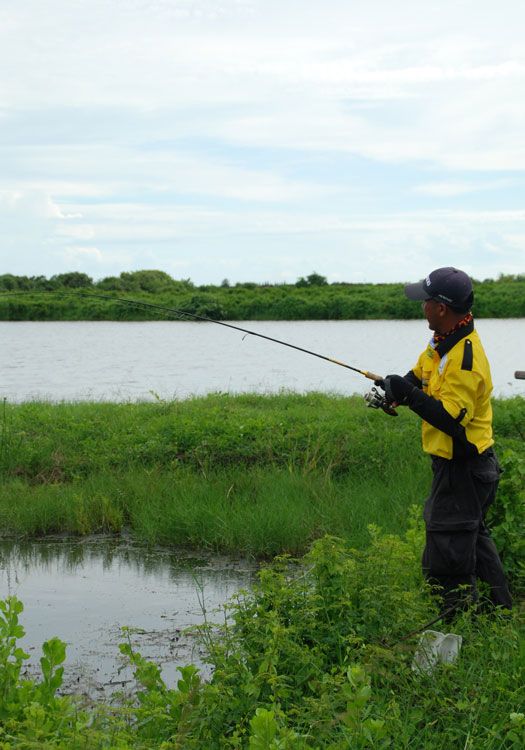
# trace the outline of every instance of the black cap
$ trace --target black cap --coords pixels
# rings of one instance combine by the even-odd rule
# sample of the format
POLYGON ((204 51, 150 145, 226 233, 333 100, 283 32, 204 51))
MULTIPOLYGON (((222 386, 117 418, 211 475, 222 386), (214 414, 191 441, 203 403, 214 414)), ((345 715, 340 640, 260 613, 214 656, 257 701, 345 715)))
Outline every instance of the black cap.
POLYGON ((405 285, 404 291, 407 298, 413 300, 419 300, 436 299, 459 311, 466 311, 472 304, 474 298, 471 279, 466 273, 453 267, 444 267, 432 271, 423 281, 405 285))

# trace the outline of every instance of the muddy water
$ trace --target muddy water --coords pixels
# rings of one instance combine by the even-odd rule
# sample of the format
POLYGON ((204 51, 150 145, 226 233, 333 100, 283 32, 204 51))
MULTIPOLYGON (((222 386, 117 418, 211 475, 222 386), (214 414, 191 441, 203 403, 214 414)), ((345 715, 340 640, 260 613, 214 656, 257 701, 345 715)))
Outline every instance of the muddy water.
POLYGON ((134 649, 161 666, 164 679, 171 688, 179 677, 177 667, 190 663, 197 664, 206 677, 210 670, 203 661, 197 637, 191 629, 204 621, 221 622, 224 618, 219 609, 237 590, 250 587, 256 567, 248 561, 202 556, 197 557, 167 549, 152 548, 129 539, 102 537, 81 539, 49 538, 33 541, 0 540, 0 598, 15 594, 25 605, 20 621, 26 633, 20 644, 31 657, 25 664, 28 677, 40 674, 41 644, 54 635, 67 643, 64 679, 65 690, 79 693, 93 699, 119 691, 130 694, 134 687, 132 668, 124 664, 117 645, 124 641, 122 627, 134 628, 131 637, 134 649))

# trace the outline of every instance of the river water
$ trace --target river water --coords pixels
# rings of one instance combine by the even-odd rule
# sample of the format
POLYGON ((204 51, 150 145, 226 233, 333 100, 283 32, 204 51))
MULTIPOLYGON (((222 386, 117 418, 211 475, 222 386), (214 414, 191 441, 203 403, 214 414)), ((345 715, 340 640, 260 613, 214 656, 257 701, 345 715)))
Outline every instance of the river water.
MULTIPOLYGON (((347 394, 366 392, 371 384, 357 373, 276 343, 210 323, 171 321, 152 322, 0 322, 1 359, 0 364, 0 397, 12 402, 42 399, 53 401, 84 400, 128 401, 182 398, 214 392, 276 392, 282 389, 300 392, 319 391, 347 394)), ((240 322, 233 324, 313 351, 361 369, 383 374, 394 372, 405 373, 414 363, 430 337, 426 321, 374 321, 286 321, 240 322)), ((491 364, 495 396, 524 395, 525 383, 514 379, 515 370, 525 370, 525 319, 481 319, 476 324, 491 364)))
POLYGON ((204 621, 220 623, 225 621, 219 609, 237 590, 250 588, 255 572, 255 565, 247 561, 188 554, 178 550, 151 547, 127 538, 98 536, 81 539, 54 537, 38 540, 0 540, 0 577, 1 597, 16 595, 25 606, 19 620, 27 634, 18 642, 30 657, 25 664, 26 676, 41 678, 40 666, 41 646, 44 641, 56 636, 67 643, 64 682, 65 691, 79 693, 91 699, 118 692, 132 693, 134 685, 132 668, 124 664, 117 645, 125 640, 122 627, 132 628, 131 639, 133 649, 162 667, 163 678, 170 687, 175 687, 179 675, 178 667, 192 663, 198 665, 204 677, 208 675, 194 628, 204 621))

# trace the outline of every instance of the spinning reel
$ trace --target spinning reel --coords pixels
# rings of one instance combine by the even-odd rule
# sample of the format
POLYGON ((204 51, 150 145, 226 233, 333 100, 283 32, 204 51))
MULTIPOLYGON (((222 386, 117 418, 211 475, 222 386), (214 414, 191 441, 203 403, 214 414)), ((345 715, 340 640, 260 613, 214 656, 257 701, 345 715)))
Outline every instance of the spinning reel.
POLYGON ((385 394, 380 393, 376 387, 373 387, 364 397, 368 407, 376 409, 382 409, 387 414, 393 416, 398 416, 398 414, 388 401, 385 394))

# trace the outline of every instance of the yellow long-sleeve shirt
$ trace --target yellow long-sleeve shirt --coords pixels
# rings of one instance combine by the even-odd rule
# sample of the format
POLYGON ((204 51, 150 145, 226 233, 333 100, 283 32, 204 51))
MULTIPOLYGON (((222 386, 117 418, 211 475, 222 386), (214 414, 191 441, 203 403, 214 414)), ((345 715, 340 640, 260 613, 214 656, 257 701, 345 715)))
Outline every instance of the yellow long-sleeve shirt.
MULTIPOLYGON (((479 455, 494 443, 492 432, 492 408, 490 398, 493 387, 489 364, 478 334, 472 325, 450 340, 446 339, 435 347, 432 341, 421 355, 412 371, 421 384, 424 393, 441 402, 448 415, 465 429, 465 437, 469 444, 475 447, 479 455)), ((455 458, 454 440, 452 436, 426 421, 423 415, 422 434, 423 450, 427 453, 449 459, 455 458)))

